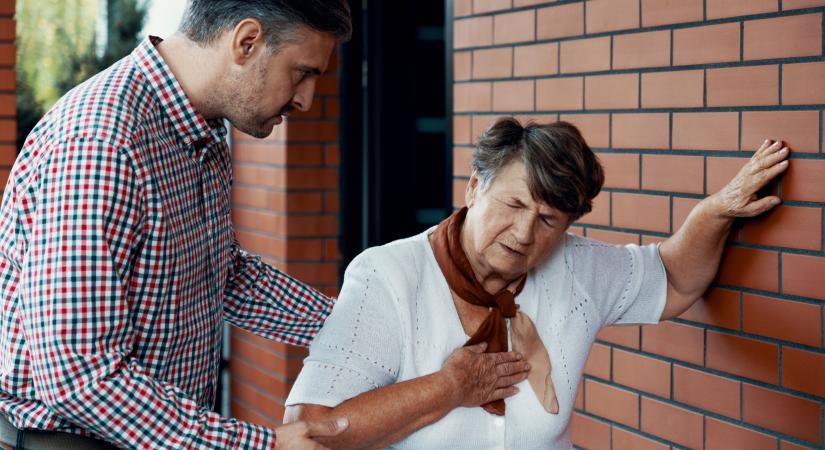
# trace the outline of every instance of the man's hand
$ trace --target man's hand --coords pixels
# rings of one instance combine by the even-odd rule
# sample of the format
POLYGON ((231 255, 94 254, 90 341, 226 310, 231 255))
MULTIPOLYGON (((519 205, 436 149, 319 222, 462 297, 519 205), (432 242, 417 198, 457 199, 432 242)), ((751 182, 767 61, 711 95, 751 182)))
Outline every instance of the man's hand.
POLYGON ((518 390, 514 385, 526 379, 529 373, 530 365, 523 360, 523 356, 516 352, 484 353, 487 343, 482 343, 471 346, 456 349, 445 362, 442 367, 440 373, 448 383, 452 385, 457 406, 474 407, 517 394, 518 390))
POLYGON ((346 418, 342 418, 335 419, 312 421, 299 421, 283 425, 275 429, 276 437, 276 450, 298 449, 325 450, 328 448, 317 443, 313 438, 320 437, 330 437, 338 435, 342 432, 350 425, 346 418))
POLYGON ((749 161, 730 182, 717 193, 712 196, 722 216, 727 218, 752 217, 759 215, 769 210, 781 202, 777 196, 766 196, 761 199, 757 197, 757 192, 778 175, 787 169, 788 163, 789 149, 782 146, 782 141, 774 141, 766 140, 749 161))

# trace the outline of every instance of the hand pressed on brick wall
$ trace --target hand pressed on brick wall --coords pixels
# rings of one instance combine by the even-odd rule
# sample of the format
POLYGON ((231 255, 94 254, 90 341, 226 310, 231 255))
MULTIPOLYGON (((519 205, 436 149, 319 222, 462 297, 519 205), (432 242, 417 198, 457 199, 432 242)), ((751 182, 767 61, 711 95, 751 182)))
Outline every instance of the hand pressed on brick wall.
POLYGON ((718 192, 711 195, 697 205, 677 233, 661 244, 660 253, 667 272, 667 303, 661 318, 667 320, 676 317, 701 298, 716 274, 727 237, 736 218, 759 216, 781 203, 781 199, 773 195, 758 197, 759 191, 788 168, 790 150, 779 141, 766 140, 739 173, 718 192))

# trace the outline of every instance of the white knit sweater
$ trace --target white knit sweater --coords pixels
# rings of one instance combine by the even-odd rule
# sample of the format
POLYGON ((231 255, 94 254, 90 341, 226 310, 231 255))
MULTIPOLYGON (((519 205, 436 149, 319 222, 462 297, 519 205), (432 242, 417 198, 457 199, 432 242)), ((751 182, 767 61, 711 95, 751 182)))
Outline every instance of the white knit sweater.
MULTIPOLYGON (((479 408, 457 408, 438 422, 419 430, 392 447, 407 449, 570 449, 569 428, 578 386, 589 351, 599 329, 612 324, 657 323, 664 308, 666 295, 666 277, 657 246, 614 246, 567 234, 546 261, 529 273, 524 289, 516 299, 520 309, 532 319, 551 358, 553 379, 560 406, 560 414, 552 415, 544 411, 527 381, 519 383, 520 393, 506 400, 507 409, 504 418, 492 415, 479 408)), ((432 229, 415 236, 366 250, 347 267, 341 293, 332 313, 311 347, 303 368, 287 400, 286 405, 313 404, 333 406, 372 389, 436 372, 452 352, 468 339, 462 328, 447 284, 438 266, 427 237, 432 229)))

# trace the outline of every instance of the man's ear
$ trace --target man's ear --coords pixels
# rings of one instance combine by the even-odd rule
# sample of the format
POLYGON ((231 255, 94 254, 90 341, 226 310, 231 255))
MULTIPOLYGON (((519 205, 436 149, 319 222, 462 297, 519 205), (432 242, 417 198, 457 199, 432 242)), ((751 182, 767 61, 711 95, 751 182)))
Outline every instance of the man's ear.
POLYGON ((480 182, 479 177, 477 171, 474 170, 466 187, 465 194, 465 205, 469 207, 473 206, 477 194, 480 187, 480 182))
POLYGON ((253 18, 247 18, 238 23, 231 33, 231 50, 233 62, 239 65, 245 65, 257 55, 264 50, 266 44, 261 23, 257 20, 253 18))

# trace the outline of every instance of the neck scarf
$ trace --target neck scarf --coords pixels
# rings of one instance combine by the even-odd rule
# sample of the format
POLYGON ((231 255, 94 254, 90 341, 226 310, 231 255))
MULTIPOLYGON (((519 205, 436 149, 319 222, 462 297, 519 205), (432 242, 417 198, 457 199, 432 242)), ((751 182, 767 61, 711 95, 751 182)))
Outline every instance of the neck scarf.
MULTIPOLYGON (((436 259, 449 286, 456 295, 471 304, 491 308, 490 313, 464 346, 474 345, 483 342, 488 343, 485 353, 508 352, 508 339, 506 319, 515 317, 517 310, 515 298, 524 287, 526 276, 522 277, 513 293, 505 287, 496 294, 489 294, 476 278, 460 242, 461 231, 467 211, 466 207, 456 212, 439 224, 434 233, 433 246, 436 259)), ((481 406, 488 412, 498 415, 504 415, 505 405, 502 399, 481 406)))

